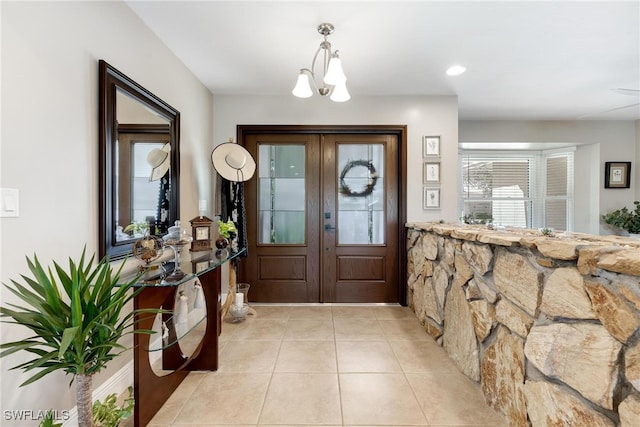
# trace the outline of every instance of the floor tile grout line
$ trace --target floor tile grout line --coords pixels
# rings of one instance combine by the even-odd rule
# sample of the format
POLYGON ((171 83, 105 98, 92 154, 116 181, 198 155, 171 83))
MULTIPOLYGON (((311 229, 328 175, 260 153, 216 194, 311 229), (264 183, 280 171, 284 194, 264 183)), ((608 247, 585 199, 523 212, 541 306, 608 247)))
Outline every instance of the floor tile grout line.
POLYGON ((269 381, 265 392, 263 397, 261 406, 256 422, 256 426, 259 426, 262 417, 266 402, 276 369, 277 363, 281 352, 285 334, 290 320, 290 316, 291 315, 287 314, 286 324, 282 335, 280 341, 278 349, 273 365, 270 375, 269 381))
MULTIPOLYGON (((338 401, 341 423, 336 425, 347 426, 345 418, 345 410, 343 399, 343 380, 347 375, 374 374, 403 374, 397 378, 404 378, 423 416, 422 422, 428 426, 432 425, 427 413, 430 406, 423 406, 418 398, 420 389, 415 387, 410 381, 410 375, 414 381, 419 378, 412 375, 421 372, 414 372, 411 368, 413 362, 408 358, 406 367, 401 363, 400 358, 403 354, 404 345, 394 346, 393 343, 400 342, 419 342, 422 340, 410 329, 396 328, 389 324, 385 324, 386 330, 381 329, 384 321, 409 321, 411 317, 399 317, 404 313, 394 310, 373 310, 373 318, 365 311, 356 311, 350 312, 331 307, 329 311, 333 333, 332 337, 334 352, 335 372, 337 384, 338 401), (352 323, 353 319, 366 319, 366 322, 359 321, 357 322, 379 326, 382 334, 380 338, 373 341, 384 341, 391 350, 391 355, 401 370, 391 372, 386 366, 378 372, 341 372, 338 348, 343 341, 372 341, 362 328, 360 324, 349 332, 349 323, 352 323), (336 326, 338 320, 344 322, 342 332, 349 340, 338 340, 336 326), (358 334, 350 334, 351 331, 358 331, 358 334), (369 322, 373 319, 377 322, 369 322)), ((300 319, 291 319, 291 314, 287 312, 281 317, 276 317, 284 320, 284 330, 277 340, 279 341, 269 376, 264 393, 260 402, 260 406, 255 424, 249 423, 255 427, 261 427, 263 419, 267 405, 270 390, 274 384, 279 359, 283 354, 288 328, 300 319)), ((181 403, 168 425, 179 427, 185 427, 189 425, 180 424, 180 415, 184 410, 186 404, 206 377, 202 377, 195 379, 191 392, 181 403)), ((317 313, 306 314, 302 312, 297 312, 294 317, 309 319, 318 319, 317 313)), ((277 311, 268 310, 266 318, 273 319, 273 314, 278 315, 277 311)), ((233 334, 238 338, 240 329, 232 329, 233 334)), ((296 369, 302 373, 310 373, 306 369, 296 369)), ((251 368, 245 368, 242 373, 250 373, 251 368)), ((298 427, 306 426, 311 424, 299 424, 298 427)), ((297 339, 293 341, 304 341, 304 339, 297 339)), ((326 311, 321 318, 325 318, 326 311)), ((270 348, 275 349, 276 345, 270 348)), ((305 357, 303 353, 300 357, 305 357)), ((353 427, 350 423, 348 427, 353 427)), ((463 424, 471 426, 473 424, 463 424)), ((242 326, 251 326, 246 324, 242 326)), ((225 346, 230 344, 226 342, 225 346)))
MULTIPOLYGON (((400 372, 403 376, 407 384, 411 390, 413 396, 423 416, 426 426, 432 425, 429 419, 426 414, 424 409, 421 405, 415 390, 408 378, 407 373, 399 358, 396 350, 390 341, 392 341, 387 333, 383 330, 383 334, 385 334, 386 341, 391 349, 398 364, 401 370, 400 372)), ((413 337, 406 340, 414 341, 413 337)), ((398 320, 403 320, 401 319, 395 319, 398 320)))
MULTIPOLYGON (((176 421, 188 402, 202 382, 203 381, 206 374, 197 375, 201 377, 197 383, 193 388, 191 392, 188 396, 181 404, 179 409, 176 411, 169 424, 171 425, 175 424, 176 421)), ((172 396, 176 393, 177 389, 173 391, 172 396)), ((192 376, 191 372, 188 376, 192 376)))
POLYGON ((338 352, 336 334, 335 322, 335 318, 332 307, 331 312, 331 318, 333 329, 333 335, 334 353, 336 368, 336 374, 338 389, 338 396, 339 408, 340 412, 341 426, 345 426, 344 411, 343 405, 342 390, 340 372, 338 356, 338 352))

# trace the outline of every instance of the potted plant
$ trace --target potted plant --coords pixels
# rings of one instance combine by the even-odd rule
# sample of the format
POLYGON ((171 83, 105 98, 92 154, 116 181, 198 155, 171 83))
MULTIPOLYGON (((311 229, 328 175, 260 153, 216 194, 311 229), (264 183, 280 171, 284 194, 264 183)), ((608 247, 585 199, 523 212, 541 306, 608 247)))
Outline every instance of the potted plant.
POLYGON ((634 201, 635 209, 630 211, 626 206, 622 208, 606 214, 602 216, 603 220, 608 224, 625 230, 630 234, 640 234, 640 201, 634 201))
POLYGON ((133 387, 129 386, 128 389, 128 395, 120 405, 117 403, 117 397, 115 393, 108 395, 104 400, 104 402, 96 401, 94 402, 92 407, 93 413, 93 420, 95 427, 114 427, 119 425, 120 421, 129 417, 133 412, 134 406, 133 387))
POLYGON ((226 248, 229 244, 229 239, 233 239, 237 234, 237 229, 234 222, 229 218, 226 223, 218 219, 218 232, 220 236, 215 243, 217 248, 220 249, 226 248))
POLYGON ((62 370, 76 382, 76 398, 79 427, 90 427, 94 426, 92 411, 92 376, 104 368, 108 362, 127 349, 118 342, 127 333, 152 333, 151 331, 133 329, 137 316, 143 312, 156 314, 159 310, 140 310, 122 313, 124 308, 143 288, 133 289, 137 277, 122 283, 120 277, 124 263, 114 272, 108 258, 104 258, 94 265, 94 255, 86 262, 84 249, 78 262, 69 259, 68 271, 54 261, 52 266, 45 270, 34 254, 33 260, 27 257, 27 264, 34 278, 22 275, 25 285, 11 279, 12 286, 4 284, 21 302, 0 307, 0 317, 10 319, 3 322, 18 324, 30 329, 34 335, 19 341, 0 344, 0 358, 18 352, 26 352, 35 357, 12 367, 33 374, 21 386, 33 383, 51 372, 62 370))

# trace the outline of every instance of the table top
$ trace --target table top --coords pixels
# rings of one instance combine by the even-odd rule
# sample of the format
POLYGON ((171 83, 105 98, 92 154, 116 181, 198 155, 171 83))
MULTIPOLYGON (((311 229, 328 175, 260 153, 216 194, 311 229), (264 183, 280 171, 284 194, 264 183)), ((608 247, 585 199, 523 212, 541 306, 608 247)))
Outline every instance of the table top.
POLYGON ((242 248, 234 253, 228 249, 191 252, 187 250, 183 250, 180 257, 180 270, 185 274, 179 278, 171 277, 175 263, 173 258, 163 262, 150 264, 148 271, 121 278, 120 282, 127 283, 134 279, 139 275, 135 287, 151 286, 163 286, 174 287, 191 280, 219 267, 223 264, 227 262, 238 258, 246 253, 246 249, 242 248))

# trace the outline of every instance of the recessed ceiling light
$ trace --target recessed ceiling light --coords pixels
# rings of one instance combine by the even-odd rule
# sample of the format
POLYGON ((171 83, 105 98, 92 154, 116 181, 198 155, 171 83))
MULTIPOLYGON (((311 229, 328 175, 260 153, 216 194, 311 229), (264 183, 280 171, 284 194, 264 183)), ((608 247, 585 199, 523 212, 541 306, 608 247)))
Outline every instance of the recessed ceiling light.
POLYGON ((466 70, 466 67, 459 65, 454 65, 447 69, 446 74, 450 76, 455 76, 463 74, 466 70))

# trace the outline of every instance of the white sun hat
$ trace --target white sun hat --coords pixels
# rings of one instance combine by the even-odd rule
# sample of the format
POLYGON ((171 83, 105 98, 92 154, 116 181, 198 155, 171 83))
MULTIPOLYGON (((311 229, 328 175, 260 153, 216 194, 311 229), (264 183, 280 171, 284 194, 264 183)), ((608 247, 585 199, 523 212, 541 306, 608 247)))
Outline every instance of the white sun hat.
POLYGON ((155 181, 161 178, 166 174, 169 169, 170 165, 170 154, 171 148, 170 143, 166 143, 162 149, 155 148, 150 151, 147 156, 147 162, 151 167, 152 169, 149 181, 155 181))
POLYGON ((249 152, 239 144, 231 142, 227 142, 219 145, 214 149, 211 156, 214 169, 224 178, 229 181, 238 182, 248 181, 255 173, 256 165, 255 161, 249 152))

